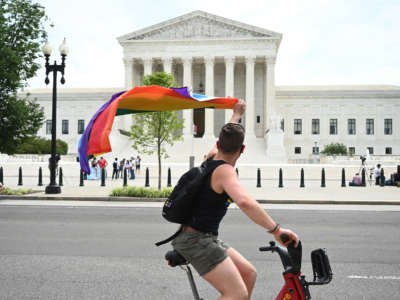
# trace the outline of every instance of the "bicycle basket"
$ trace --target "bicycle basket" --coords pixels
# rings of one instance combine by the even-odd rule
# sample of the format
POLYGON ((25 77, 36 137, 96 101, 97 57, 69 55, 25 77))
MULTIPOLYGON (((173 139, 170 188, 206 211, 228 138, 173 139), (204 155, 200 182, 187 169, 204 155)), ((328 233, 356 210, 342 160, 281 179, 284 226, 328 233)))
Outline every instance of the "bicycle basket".
POLYGON ((312 283, 309 284, 313 285, 317 285, 328 284, 332 279, 333 274, 331 269, 329 259, 326 250, 321 248, 315 250, 311 252, 311 258, 314 278, 312 283))

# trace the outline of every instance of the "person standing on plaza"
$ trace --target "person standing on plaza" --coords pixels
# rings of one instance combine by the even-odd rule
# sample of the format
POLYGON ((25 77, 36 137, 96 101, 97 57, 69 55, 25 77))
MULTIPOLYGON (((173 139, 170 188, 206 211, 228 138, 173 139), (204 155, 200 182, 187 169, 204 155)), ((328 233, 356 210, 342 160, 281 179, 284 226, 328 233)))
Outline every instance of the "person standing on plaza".
POLYGON ((140 171, 141 159, 139 155, 137 155, 135 163, 136 174, 139 175, 140 173, 140 171))
POLYGON ((127 176, 131 176, 131 173, 132 165, 129 159, 126 159, 125 166, 126 171, 127 169, 127 176))
POLYGON ((182 230, 172 243, 174 249, 190 262, 200 275, 219 291, 222 299, 250 299, 256 279, 256 268, 237 251, 225 243, 218 239, 219 225, 227 211, 229 204, 233 202, 255 223, 262 227, 276 239, 281 244, 287 246, 291 241, 295 241, 296 248, 300 240, 292 230, 284 229, 270 217, 258 202, 250 196, 240 183, 234 167, 238 159, 244 151, 244 128, 238 123, 245 111, 245 103, 242 99, 233 107, 233 115, 229 123, 222 127, 217 143, 207 156, 206 167, 214 170, 206 178, 203 185, 198 193, 198 197, 192 209, 192 218, 182 226, 182 230), (289 241, 285 243, 280 239, 284 233, 289 237, 289 241))
POLYGON ((105 178, 107 178, 107 170, 106 168, 108 164, 106 160, 105 161, 104 157, 101 157, 99 161, 98 160, 98 164, 100 168, 100 177, 101 175, 102 169, 106 170, 105 171, 105 178))
POLYGON ((119 163, 119 167, 118 172, 121 179, 123 179, 123 172, 125 164, 125 160, 123 158, 119 163))
POLYGON ((118 162, 118 158, 115 158, 115 159, 112 166, 113 166, 112 181, 115 177, 115 179, 118 179, 118 166, 119 168, 118 162))
POLYGON ((373 172, 374 174, 375 180, 375 184, 378 185, 379 185, 379 183, 381 172, 381 166, 382 165, 378 164, 377 165, 373 172))

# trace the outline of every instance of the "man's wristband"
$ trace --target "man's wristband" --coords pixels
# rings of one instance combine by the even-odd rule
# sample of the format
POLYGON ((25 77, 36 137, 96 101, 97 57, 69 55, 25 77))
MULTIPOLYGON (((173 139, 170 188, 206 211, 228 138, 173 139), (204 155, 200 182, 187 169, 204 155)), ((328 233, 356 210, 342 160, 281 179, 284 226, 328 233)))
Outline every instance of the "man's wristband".
POLYGON ((276 232, 280 229, 280 224, 277 223, 275 227, 271 230, 268 231, 268 233, 274 234, 276 232))

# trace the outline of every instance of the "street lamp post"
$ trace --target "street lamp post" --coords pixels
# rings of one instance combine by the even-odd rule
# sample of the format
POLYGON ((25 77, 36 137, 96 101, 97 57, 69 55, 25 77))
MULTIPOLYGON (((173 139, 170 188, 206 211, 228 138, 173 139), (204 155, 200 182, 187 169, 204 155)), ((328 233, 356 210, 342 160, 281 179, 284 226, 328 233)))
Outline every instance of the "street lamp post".
POLYGON ((46 42, 42 49, 46 61, 45 65, 46 71, 46 76, 45 83, 49 85, 49 81, 48 74, 53 71, 53 82, 52 105, 52 131, 51 148, 50 171, 50 184, 46 186, 45 193, 48 194, 56 194, 61 193, 61 188, 56 182, 56 126, 57 122, 56 118, 57 110, 56 102, 57 88, 57 72, 61 72, 62 76, 60 81, 63 85, 65 82, 64 76, 65 62, 66 54, 67 56, 69 50, 66 44, 66 41, 64 37, 63 43, 60 45, 59 49, 62 59, 61 65, 58 65, 54 60, 54 64, 50 65, 49 60, 52 50, 50 45, 46 42))

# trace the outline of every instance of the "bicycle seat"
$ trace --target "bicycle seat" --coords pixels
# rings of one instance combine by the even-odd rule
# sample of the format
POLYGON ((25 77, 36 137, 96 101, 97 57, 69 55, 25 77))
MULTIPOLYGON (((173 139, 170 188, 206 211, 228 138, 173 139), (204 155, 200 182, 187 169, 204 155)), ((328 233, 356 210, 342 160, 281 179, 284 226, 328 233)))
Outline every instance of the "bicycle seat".
POLYGON ((181 265, 185 265, 189 263, 180 253, 175 250, 170 250, 165 254, 165 258, 170 266, 173 267, 181 265))

